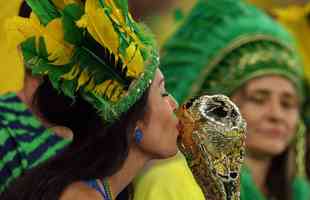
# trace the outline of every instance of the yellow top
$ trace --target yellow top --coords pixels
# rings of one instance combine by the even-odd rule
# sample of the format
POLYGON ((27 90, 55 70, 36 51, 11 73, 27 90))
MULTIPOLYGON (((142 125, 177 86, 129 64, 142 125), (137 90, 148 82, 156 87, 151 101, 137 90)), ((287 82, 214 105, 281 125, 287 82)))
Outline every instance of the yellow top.
POLYGON ((6 35, 4 29, 6 19, 18 14, 19 8, 21 4, 22 0, 10 0, 9 3, 2 3, 0 10, 0 63, 1 61, 0 68, 0 94, 10 91, 17 91, 21 89, 23 85, 24 75, 24 68, 21 62, 21 59, 18 58, 18 54, 17 49, 9 49, 7 43, 6 35))
POLYGON ((195 180, 187 164, 184 156, 180 153, 172 158, 164 160, 156 161, 151 167, 147 169, 139 176, 135 179, 134 184, 134 200, 205 200, 204 195, 201 189, 195 180))

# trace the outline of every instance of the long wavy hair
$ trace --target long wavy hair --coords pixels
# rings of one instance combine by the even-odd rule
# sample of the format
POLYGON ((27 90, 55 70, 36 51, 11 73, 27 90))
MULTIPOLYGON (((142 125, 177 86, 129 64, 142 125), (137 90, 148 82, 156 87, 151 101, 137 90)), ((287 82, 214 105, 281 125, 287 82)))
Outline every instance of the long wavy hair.
POLYGON ((119 120, 110 125, 106 125, 93 107, 81 97, 77 96, 74 100, 61 94, 53 88, 49 81, 46 78, 36 91, 34 101, 41 114, 51 123, 70 128, 74 134, 74 138, 71 144, 67 147, 59 154, 40 165, 28 171, 9 186, 7 190, 0 197, 1 200, 11 200, 15 199, 24 200, 53 200, 58 199, 65 188, 73 182, 107 177, 112 175, 120 169, 127 157, 132 138, 131 133, 133 134, 137 120, 143 120, 148 107, 147 101, 148 97, 148 90, 142 97, 129 111, 121 116, 119 120))

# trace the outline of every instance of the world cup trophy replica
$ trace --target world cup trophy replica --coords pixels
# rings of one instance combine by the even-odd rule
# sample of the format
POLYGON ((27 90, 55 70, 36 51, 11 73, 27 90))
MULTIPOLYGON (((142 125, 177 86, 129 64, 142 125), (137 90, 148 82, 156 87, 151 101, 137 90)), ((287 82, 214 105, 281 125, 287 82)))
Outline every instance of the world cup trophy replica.
POLYGON ((238 108, 229 98, 223 95, 218 95, 210 96, 204 95, 190 100, 178 108, 177 113, 181 125, 180 132, 180 136, 178 139, 178 145, 180 150, 185 156, 189 166, 197 182, 200 186, 205 196, 206 200, 239 200, 240 196, 240 171, 244 160, 245 150, 246 123, 242 117, 238 108))

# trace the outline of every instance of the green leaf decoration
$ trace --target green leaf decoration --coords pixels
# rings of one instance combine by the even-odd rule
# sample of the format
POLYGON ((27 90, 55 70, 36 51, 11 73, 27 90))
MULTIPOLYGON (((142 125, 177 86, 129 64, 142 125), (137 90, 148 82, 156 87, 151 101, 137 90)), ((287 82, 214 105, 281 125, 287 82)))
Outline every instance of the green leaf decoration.
POLYGON ((120 54, 125 55, 126 55, 126 49, 128 48, 129 44, 126 40, 125 37, 124 33, 119 32, 121 33, 119 33, 120 37, 119 39, 120 41, 120 45, 119 50, 120 54))
POLYGON ((99 0, 99 2, 102 8, 106 7, 105 6, 105 2, 104 1, 106 0, 99 0))
POLYGON ((43 62, 39 62, 41 63, 37 63, 37 65, 36 65, 32 68, 32 72, 34 75, 38 75, 42 76, 43 75, 48 74, 56 68, 54 67, 58 67, 60 66, 56 66, 43 62))
POLYGON ((57 10, 55 6, 48 0, 26 0, 27 4, 30 6, 34 13, 38 16, 41 23, 45 26, 51 21, 56 18, 60 17, 60 14, 57 10))
POLYGON ((121 9, 124 15, 124 16, 128 16, 128 0, 115 0, 115 4, 116 2, 117 7, 121 9))
POLYGON ((23 53, 23 56, 26 62, 32 58, 33 56, 37 54, 36 50, 35 37, 32 37, 28 39, 21 44, 21 48, 23 53))
POLYGON ((23 55, 25 62, 27 68, 31 68, 32 70, 32 74, 37 75, 44 75, 48 74, 49 78, 50 78, 51 82, 56 89, 60 89, 61 76, 66 73, 70 71, 71 67, 70 65, 62 66, 56 66, 51 64, 52 61, 48 61, 48 54, 46 48, 45 42, 43 37, 40 37, 38 41, 38 45, 36 45, 36 41, 35 37, 32 37, 27 40, 21 44, 23 55), (38 48, 35 47, 38 46, 38 48))
POLYGON ((36 41, 35 37, 31 37, 21 44, 23 55, 25 61, 26 67, 32 69, 34 74, 44 74, 46 69, 41 69, 41 66, 47 65, 49 64, 49 60, 47 59, 48 58, 41 55, 47 55, 46 50, 43 50, 44 46, 45 46, 43 38, 39 40, 40 42, 39 49, 43 49, 38 51, 44 51, 40 53, 37 51, 36 46, 36 41))
POLYGON ((40 37, 39 40, 39 49, 38 53, 40 57, 44 58, 48 58, 48 53, 47 51, 45 42, 43 37, 40 37))
MULTIPOLYGON (((148 47, 156 48, 156 43, 150 31, 147 27, 142 24, 134 23, 132 23, 132 28, 133 26, 134 30, 138 37, 145 46, 148 47), (146 33, 148 34, 145 34, 146 33)), ((146 60, 149 58, 150 50, 149 48, 141 48, 140 50, 144 60, 146 60)))
POLYGON ((64 31, 64 37, 66 41, 72 44, 76 45, 80 45, 82 41, 83 35, 83 30, 77 27, 75 22, 81 18, 84 13, 83 9, 80 5, 76 4, 68 4, 64 9, 62 13, 62 19, 64 31))
POLYGON ((62 84, 62 90, 65 95, 70 97, 74 99, 75 97, 75 90, 77 86, 77 80, 64 80, 62 84))
POLYGON ((52 65, 48 66, 49 72, 48 76, 51 81, 52 84, 55 89, 60 90, 61 82, 62 82, 62 78, 61 78, 63 74, 69 73, 69 72, 73 66, 73 64, 67 64, 69 65, 61 66, 54 66, 52 65))

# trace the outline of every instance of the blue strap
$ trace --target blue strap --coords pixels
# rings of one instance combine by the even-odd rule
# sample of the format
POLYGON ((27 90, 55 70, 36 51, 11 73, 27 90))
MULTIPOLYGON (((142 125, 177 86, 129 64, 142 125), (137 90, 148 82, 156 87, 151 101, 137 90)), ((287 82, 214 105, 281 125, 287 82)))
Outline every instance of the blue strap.
POLYGON ((90 187, 94 189, 99 192, 102 196, 103 200, 106 200, 106 196, 105 191, 102 190, 97 181, 98 180, 88 180, 90 181, 85 181, 86 184, 90 187))

